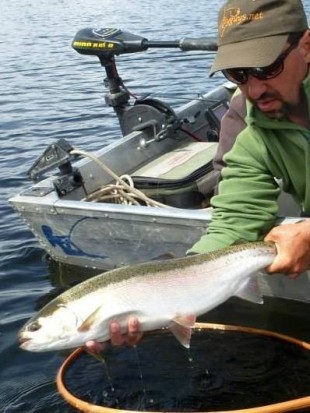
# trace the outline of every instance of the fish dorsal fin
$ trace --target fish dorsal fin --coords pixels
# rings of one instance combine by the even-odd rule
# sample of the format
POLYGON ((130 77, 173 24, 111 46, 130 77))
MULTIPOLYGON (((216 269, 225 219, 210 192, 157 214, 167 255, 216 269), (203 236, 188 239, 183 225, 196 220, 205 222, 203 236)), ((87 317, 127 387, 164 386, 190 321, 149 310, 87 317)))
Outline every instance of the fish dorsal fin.
POLYGON ((234 295, 240 298, 257 304, 263 304, 263 298, 256 278, 250 278, 246 283, 242 285, 242 286, 234 295))
POLYGON ((78 328, 77 330, 80 332, 85 332, 89 330, 94 322, 95 322, 102 308, 103 307, 99 306, 86 318, 78 328))
POLYGON ((194 327, 196 319, 196 315, 178 315, 173 319, 171 324, 169 327, 170 330, 176 338, 185 348, 189 348, 190 346, 190 341, 192 332, 192 328, 194 327))

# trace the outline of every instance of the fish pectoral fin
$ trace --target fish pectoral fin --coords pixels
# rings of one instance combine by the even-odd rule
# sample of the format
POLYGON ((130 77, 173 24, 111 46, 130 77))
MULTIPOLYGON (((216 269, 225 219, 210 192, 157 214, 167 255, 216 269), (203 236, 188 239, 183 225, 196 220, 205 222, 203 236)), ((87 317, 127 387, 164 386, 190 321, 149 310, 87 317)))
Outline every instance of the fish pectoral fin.
POLYGON ((84 332, 88 331, 91 327, 93 323, 95 323, 98 319, 103 318, 102 322, 103 324, 108 323, 108 324, 113 321, 117 321, 121 326, 126 324, 127 325, 128 318, 131 316, 138 316, 139 314, 138 312, 134 311, 128 311, 121 313, 116 314, 112 317, 110 319, 106 319, 102 316, 101 312, 105 310, 103 306, 100 306, 90 314, 82 323, 78 328, 79 333, 80 332, 84 332))
POLYGON ((263 298, 256 278, 251 278, 236 292, 235 296, 239 297, 239 298, 258 304, 263 304, 263 298))
POLYGON ((192 331, 193 326, 194 327, 196 320, 196 316, 194 315, 188 315, 184 316, 180 315, 181 316, 176 316, 172 321, 171 325, 169 327, 170 330, 176 338, 185 348, 189 348, 190 347, 190 343, 192 331))
POLYGON ((88 331, 96 320, 99 315, 102 308, 100 305, 96 310, 91 313, 82 323, 78 328, 78 332, 84 332, 88 331))

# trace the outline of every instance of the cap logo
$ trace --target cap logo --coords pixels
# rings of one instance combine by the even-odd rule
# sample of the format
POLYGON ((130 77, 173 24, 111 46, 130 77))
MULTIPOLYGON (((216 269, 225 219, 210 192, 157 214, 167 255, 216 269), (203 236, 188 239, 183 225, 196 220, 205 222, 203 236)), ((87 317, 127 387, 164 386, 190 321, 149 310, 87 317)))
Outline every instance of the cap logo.
POLYGON ((264 16, 263 12, 259 12, 251 13, 248 14, 243 12, 240 8, 227 8, 229 9, 224 9, 224 11, 222 19, 219 26, 219 31, 220 37, 223 37, 227 29, 233 26, 239 25, 245 22, 246 21, 251 22, 249 21, 261 20, 265 17, 264 16))

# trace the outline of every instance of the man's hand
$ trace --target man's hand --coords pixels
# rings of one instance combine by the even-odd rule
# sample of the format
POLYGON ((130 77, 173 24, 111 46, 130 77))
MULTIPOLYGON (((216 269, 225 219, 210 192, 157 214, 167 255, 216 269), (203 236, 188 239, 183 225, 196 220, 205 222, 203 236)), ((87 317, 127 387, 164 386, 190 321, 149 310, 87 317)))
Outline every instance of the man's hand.
POLYGON ((275 242, 277 250, 277 255, 274 261, 266 270, 270 273, 279 273, 279 272, 287 274, 291 278, 295 278, 302 272, 306 270, 310 263, 310 220, 307 220, 292 224, 284 224, 273 228, 265 237, 264 241, 275 242))
MULTIPOLYGON (((131 317, 128 321, 128 325, 127 334, 123 335, 121 333, 121 329, 120 324, 114 321, 110 323, 109 328, 111 340, 111 344, 117 346, 124 344, 133 345, 137 344, 137 342, 141 339, 142 335, 142 331, 140 329, 140 325, 139 320, 135 317, 131 317)), ((91 340, 85 343, 85 349, 93 353, 100 353, 106 348, 106 343, 100 343, 94 340, 91 340)))

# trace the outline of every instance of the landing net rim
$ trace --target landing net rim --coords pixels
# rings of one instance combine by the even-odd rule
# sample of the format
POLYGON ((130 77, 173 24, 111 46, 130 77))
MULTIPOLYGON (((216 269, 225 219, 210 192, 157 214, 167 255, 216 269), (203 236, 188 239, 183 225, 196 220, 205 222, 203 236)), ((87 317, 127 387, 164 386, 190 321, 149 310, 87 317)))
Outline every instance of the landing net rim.
MULTIPOLYGON (((61 366, 57 374, 56 380, 57 390, 67 403, 85 413, 143 413, 143 411, 125 410, 113 408, 91 404, 78 398, 68 391, 65 385, 65 374, 72 362, 85 352, 84 348, 81 347, 73 351, 65 360, 61 366)), ((290 336, 268 330, 242 326, 210 323, 199 323, 201 322, 195 324, 195 329, 199 330, 204 329, 209 329, 227 331, 239 331, 247 333, 258 334, 267 336, 282 340, 296 345, 310 351, 310 343, 295 338, 290 336)), ((290 400, 283 402, 258 407, 234 410, 200 412, 198 413, 282 413, 294 411, 310 407, 310 395, 305 397, 290 400)), ((160 413, 157 411, 148 411, 144 413, 160 413)), ((174 411, 170 413, 185 413, 183 412, 176 412, 174 411)))

